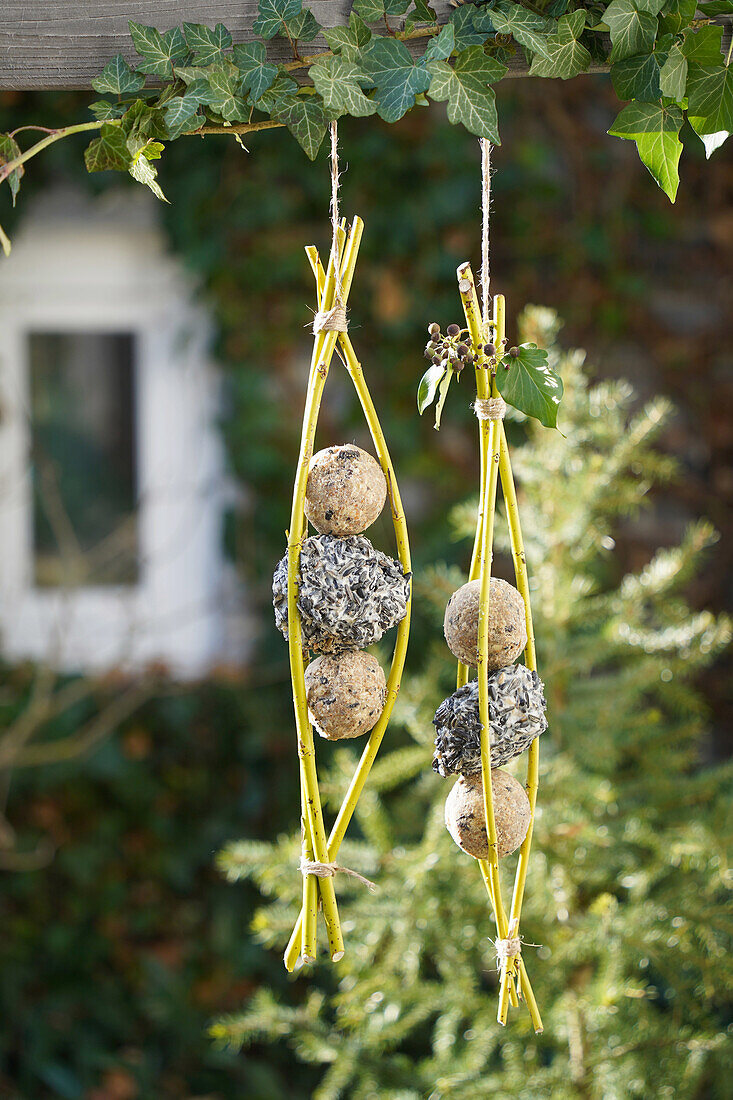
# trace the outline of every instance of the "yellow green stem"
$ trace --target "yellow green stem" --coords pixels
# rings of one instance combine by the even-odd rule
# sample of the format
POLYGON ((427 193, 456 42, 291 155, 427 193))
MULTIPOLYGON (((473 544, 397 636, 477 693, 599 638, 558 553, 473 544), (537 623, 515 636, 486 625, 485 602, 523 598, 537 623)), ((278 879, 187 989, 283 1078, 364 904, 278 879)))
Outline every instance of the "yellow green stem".
MULTIPOLYGON (((322 394, 336 342, 336 333, 318 333, 315 338, 306 401, 288 538, 288 641, 297 735, 305 808, 304 852, 311 849, 317 862, 326 862, 326 837, 317 778, 312 728, 309 720, 304 681, 304 663, 301 624, 297 606, 300 553, 305 531, 304 503, 308 472, 322 394)), ((318 879, 332 960, 337 961, 343 956, 343 942, 332 876, 318 879)), ((364 224, 358 218, 353 222, 341 264, 340 279, 343 300, 347 301, 364 224)), ((332 255, 324 289, 323 308, 332 305, 339 255, 332 255)))
MULTIPOLYGON (((317 943, 317 907, 319 893, 317 879, 314 875, 302 876, 303 901, 302 910, 304 914, 301 955, 304 962, 314 961, 316 957, 317 943)), ((306 859, 313 860, 314 856, 310 831, 306 823, 306 808, 307 796, 305 790, 303 778, 303 772, 301 768, 301 827, 303 839, 303 853, 306 859)))
MULTIPOLYGON (((388 678, 385 705, 379 720, 372 731, 350 784, 328 839, 327 858, 331 861, 335 860, 385 733, 399 690, 408 642, 411 610, 411 590, 406 613, 398 627, 393 658, 388 678)), ((386 478, 399 560, 405 573, 411 573, 411 563, 408 533, 398 486, 388 447, 357 357, 347 333, 339 333, 339 341, 349 374, 356 390, 374 443, 377 456, 386 478)), ((296 962, 303 921, 302 911, 285 952, 285 966, 292 970, 296 962)), ((324 279, 322 269, 315 249, 306 249, 317 281, 324 279)))

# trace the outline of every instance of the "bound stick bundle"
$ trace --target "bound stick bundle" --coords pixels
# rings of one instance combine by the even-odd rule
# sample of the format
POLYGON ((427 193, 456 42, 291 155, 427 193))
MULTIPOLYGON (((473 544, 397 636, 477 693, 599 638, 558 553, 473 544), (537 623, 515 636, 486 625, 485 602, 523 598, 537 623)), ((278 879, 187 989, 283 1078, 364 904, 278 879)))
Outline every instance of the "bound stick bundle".
POLYGON ((344 948, 333 877, 342 871, 372 885, 358 873, 336 863, 339 849, 387 727, 400 684, 409 633, 411 598, 411 569, 408 536, 398 486, 386 443, 364 376, 347 331, 346 308, 364 223, 356 216, 348 232, 334 220, 333 244, 326 272, 314 247, 306 248, 317 286, 317 311, 286 557, 278 564, 272 584, 276 621, 288 640, 301 780, 303 905, 284 957, 286 969, 316 958, 317 911, 322 907, 332 961, 343 958, 344 948), (353 445, 330 447, 314 456, 313 447, 322 396, 336 344, 359 398, 374 444, 376 459, 353 445), (326 835, 317 777, 313 725, 323 737, 332 740, 357 736, 372 730, 330 833, 326 835), (362 533, 381 512, 385 499, 389 499, 396 539, 398 562, 375 549, 362 533), (377 661, 362 650, 397 624, 397 633, 391 667, 386 679, 377 661), (305 669, 304 654, 308 649, 321 654, 305 669), (319 533, 306 538, 309 519, 319 533))
POLYGON ((497 387, 497 372, 510 370, 516 349, 505 355, 505 303, 502 295, 493 298, 493 314, 489 316, 487 295, 482 317, 470 264, 458 267, 458 284, 467 326, 450 325, 444 337, 436 323, 430 326, 426 353, 434 365, 428 371, 429 390, 421 382, 420 411, 433 399, 442 380, 448 378, 439 398, 444 400, 450 378, 469 364, 475 367, 476 393, 474 408, 479 424, 481 489, 469 580, 449 599, 444 626, 447 645, 458 659, 457 690, 436 710, 434 769, 444 776, 460 775, 446 802, 446 825, 457 845, 477 860, 495 916, 497 960, 500 968, 498 1021, 505 1025, 509 1006, 525 999, 536 1032, 543 1026, 523 957, 519 925, 530 851, 538 784, 539 737, 547 727, 543 687, 538 677, 527 571, 515 489, 503 421, 506 405, 497 387), (496 495, 500 477, 505 499, 517 588, 491 576, 496 495), (520 852, 509 912, 504 907, 498 861, 518 848, 520 852), (500 767, 526 750, 528 754, 526 790, 500 767), (477 668, 477 680, 469 681, 469 665, 477 668), (512 663, 524 652, 525 664, 512 663))

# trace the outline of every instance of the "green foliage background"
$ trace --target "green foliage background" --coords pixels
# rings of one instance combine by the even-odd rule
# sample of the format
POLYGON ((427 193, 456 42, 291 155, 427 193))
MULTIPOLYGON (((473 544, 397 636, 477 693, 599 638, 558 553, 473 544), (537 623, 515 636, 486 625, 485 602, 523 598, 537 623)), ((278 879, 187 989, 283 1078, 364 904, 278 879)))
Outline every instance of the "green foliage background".
MULTIPOLYGON (((225 885, 213 872, 213 854, 228 838, 273 838, 295 824, 297 793, 284 651, 270 621, 267 582, 282 547, 301 403, 311 285, 302 244, 327 245, 326 163, 301 159, 285 134, 250 137, 250 156, 224 138, 183 140, 171 148, 160 178, 173 205, 162 213, 173 246, 198 274, 219 326, 217 354, 227 371, 229 415, 225 427, 232 463, 253 492, 253 510, 231 522, 230 544, 246 572, 263 627, 256 660, 246 683, 203 688, 150 704, 86 765, 14 776, 9 810, 24 839, 51 833, 62 847, 49 871, 5 877, 0 977, 5 1024, 0 1079, 9 1096, 105 1098, 124 1086, 138 1097, 310 1095, 321 1070, 301 1067, 282 1043, 258 1044, 240 1057, 210 1049, 202 1028, 221 1012, 235 1013, 258 986, 272 988, 285 1003, 299 1004, 309 987, 285 982, 278 957, 258 948, 247 929, 256 901, 248 887, 225 885)), ((625 145, 602 137, 616 110, 606 79, 588 77, 582 86, 530 81, 501 85, 505 143, 495 159, 492 270, 514 313, 527 301, 542 301, 561 310, 569 342, 588 346, 610 371, 631 376, 642 395, 666 391, 686 406, 663 439, 683 463, 678 487, 656 495, 652 522, 616 521, 617 553, 604 558, 605 582, 612 590, 627 567, 645 562, 656 544, 678 542, 687 519, 702 511, 724 532, 730 488, 723 475, 728 454, 724 278, 729 228, 724 209, 725 148, 708 164, 694 157, 684 167, 686 187, 673 213, 634 165, 625 145)), ((367 226, 353 299, 354 336, 388 434, 413 520, 417 567, 463 559, 445 519, 450 507, 475 489, 474 429, 465 382, 455 389, 441 434, 413 411, 426 321, 456 319, 455 265, 477 252, 478 154, 475 141, 431 109, 390 127, 374 119, 342 122, 344 207, 362 213, 367 226)), ((1 130, 30 121, 67 122, 79 116, 79 96, 5 96, 0 99, 1 130)), ((323 442, 364 436, 347 387, 335 374, 324 413, 323 442)), ((31 191, 53 177, 83 183, 73 139, 56 147, 25 181, 31 191)), ((721 603, 727 559, 720 548, 687 584, 694 603, 721 603)), ((438 636, 435 618, 420 613, 408 664, 413 677, 424 669, 426 643, 438 636)), ((3 718, 22 705, 29 674, 7 670, 3 718)), ((725 669, 703 681, 716 701, 718 726, 726 725, 725 669)))

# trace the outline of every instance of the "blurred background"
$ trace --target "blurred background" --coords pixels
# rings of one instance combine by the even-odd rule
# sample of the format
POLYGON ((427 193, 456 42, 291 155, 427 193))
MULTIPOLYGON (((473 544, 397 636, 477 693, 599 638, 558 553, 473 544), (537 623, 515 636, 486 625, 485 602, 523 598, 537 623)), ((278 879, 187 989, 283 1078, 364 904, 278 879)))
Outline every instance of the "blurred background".
MULTIPOLYGON (((318 975, 295 986, 250 927, 260 897, 254 885, 214 857, 231 840, 273 841, 297 828, 299 811, 287 655, 272 622, 269 581, 284 544, 310 346, 308 326, 315 295, 303 245, 329 249, 326 154, 312 165, 283 132, 252 135, 247 151, 222 137, 178 141, 166 151, 160 178, 169 207, 117 175, 86 176, 77 139, 59 143, 29 165, 16 211, 1 209, 15 249, 0 266, 0 812, 2 888, 0 1096, 105 1100, 312 1096, 333 1057, 302 1039, 292 1048, 275 1016, 249 1029, 244 1053, 226 1028, 208 1036, 211 1021, 238 1013, 263 988, 293 1007, 322 987, 339 1033, 337 977, 318 975)), ((576 530, 540 507, 575 469, 564 451, 533 476, 537 543, 585 571, 584 528, 608 504, 590 572, 597 590, 612 596, 662 551, 688 545, 678 567, 680 593, 668 596, 654 682, 685 681, 669 741, 648 742, 650 757, 614 755, 614 782, 644 809, 670 745, 682 745, 679 792, 698 781, 690 801, 672 796, 693 818, 713 810, 729 772, 733 694, 724 614, 732 605, 733 379, 730 326, 733 162, 727 145, 706 164, 701 144, 688 133, 677 203, 671 206, 638 161, 633 144, 604 136, 618 107, 605 77, 570 82, 510 81, 498 88, 503 144, 493 157, 492 288, 507 294, 512 340, 518 314, 530 303, 551 308, 564 321, 559 345, 588 352, 576 390, 628 380, 622 403, 632 419, 660 397, 668 399, 652 459, 628 437, 582 437, 598 457, 631 447, 617 471, 627 488, 618 500, 612 477, 576 530)), ((476 493, 476 448, 466 380, 451 393, 440 434, 414 408, 427 322, 458 320, 455 266, 467 257, 479 266, 479 158, 477 142, 431 107, 391 127, 374 119, 341 122, 342 207, 367 223, 351 303, 351 330, 392 450, 411 529, 416 577, 436 568, 448 595, 469 555, 455 506, 476 493)), ((650 1012, 700 1049, 698 1070, 654 1078, 661 1055, 653 1037, 623 1084, 578 1067, 578 1034, 558 1023, 521 1090, 504 1053, 491 1049, 463 1081, 436 1086, 433 1096, 722 1096, 729 1065, 722 1038, 731 1018, 716 957, 726 922, 712 923, 706 939, 690 917, 691 958, 709 953, 712 976, 688 975, 684 1008, 660 992, 675 970, 653 980, 650 1012)), ((408 694, 393 735, 397 748, 424 738, 424 769, 429 770, 430 713, 443 696, 424 680, 441 640, 439 622, 423 595, 408 657, 408 694)), ((423 1018, 389 1048, 412 1061, 415 1089, 350 1052, 353 1081, 318 1096, 428 1096, 431 1023, 423 1018)), ((63 125, 85 117, 85 94, 0 93, 0 132, 26 124, 63 125)), ((334 369, 321 420, 320 445, 367 438, 346 378, 334 369)), ((561 626, 540 610, 540 657, 548 685, 561 626)), ((418 824, 394 794, 395 835, 382 851, 419 841, 418 824)), ((550 717, 549 751, 573 755, 573 743, 552 742, 573 689, 566 676, 550 717)), ((620 658, 603 653, 587 674, 603 697, 603 678, 620 658)), ((613 997, 614 980, 595 965, 592 1003, 613 997)), ((722 903, 717 863, 709 871, 708 913, 722 903)), ((640 717, 652 686, 642 682, 628 698, 640 717)), ((649 881, 638 897, 615 900, 642 909, 654 895, 649 881)), ((603 701, 612 710, 629 683, 619 678, 603 701)), ((281 948, 283 928, 268 932, 262 917, 259 938, 281 948)), ((517 421, 512 438, 526 449, 534 437, 517 421)), ((578 765, 597 778, 604 767, 586 754, 578 765)), ((546 945, 553 933, 537 924, 527 936, 546 945)), ((389 528, 383 516, 374 538, 389 548, 389 528)), ((554 846, 558 865, 581 859, 554 846)), ((703 826, 722 840, 720 815, 703 826)), ((593 885, 598 896, 617 895, 608 882, 593 885)), ((379 847, 360 821, 355 834, 379 847)), ((562 425, 569 438, 584 413, 562 425)), ((562 986, 545 996, 564 1005, 562 986)))

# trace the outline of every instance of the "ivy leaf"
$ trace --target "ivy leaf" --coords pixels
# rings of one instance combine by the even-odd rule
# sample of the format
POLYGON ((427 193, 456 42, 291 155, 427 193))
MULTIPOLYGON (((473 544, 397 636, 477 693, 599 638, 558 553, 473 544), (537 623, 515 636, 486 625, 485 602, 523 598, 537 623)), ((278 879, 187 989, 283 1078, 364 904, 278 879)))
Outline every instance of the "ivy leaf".
POLYGON ((443 377, 446 368, 441 364, 436 365, 431 365, 420 380, 417 393, 417 405, 419 414, 422 415, 426 408, 428 408, 435 398, 437 391, 438 385, 443 377))
POLYGON ((141 100, 135 100, 129 106, 120 123, 122 131, 128 138, 133 135, 144 141, 154 140, 163 140, 168 137, 163 110, 150 106, 141 100))
POLYGON ((253 25, 254 33, 265 39, 272 39, 280 30, 282 24, 298 15, 302 8, 302 0, 259 0, 258 9, 259 14, 253 25))
POLYGON ((455 33, 453 24, 449 23, 443 26, 438 35, 432 38, 428 45, 423 59, 424 61, 445 60, 449 58, 455 49, 455 33))
MULTIPOLYGON (((8 133, 1 133, 0 138, 0 167, 8 164, 21 155, 21 149, 15 140, 8 133)), ((20 186, 20 181, 26 169, 21 165, 13 170, 7 178, 8 185, 11 193, 13 206, 15 206, 16 199, 20 186)), ((6 253, 9 254, 9 245, 6 253)))
POLYGON ((700 8, 706 18, 714 18, 720 15, 733 15, 733 0, 701 0, 693 5, 693 9, 700 8))
POLYGON ((141 74, 133 71, 122 55, 117 54, 105 67, 99 76, 91 80, 91 85, 94 90, 102 94, 108 93, 116 95, 122 95, 139 91, 145 85, 145 77, 141 74))
POLYGON ((162 34, 156 28, 142 25, 131 20, 127 23, 137 53, 144 59, 138 67, 138 72, 169 78, 172 74, 174 62, 186 56, 189 51, 181 29, 176 27, 162 34))
POLYGON ((477 10, 473 4, 459 6, 450 18, 450 23, 453 27, 454 32, 455 50, 461 51, 472 45, 483 45, 488 32, 478 33, 474 21, 477 16, 477 10))
POLYGON ((667 0, 660 16, 660 26, 663 32, 676 34, 689 25, 695 14, 698 4, 697 0, 667 0))
POLYGON ((271 87, 277 75, 278 70, 276 66, 268 63, 264 43, 257 41, 244 44, 236 45, 233 52, 234 61, 243 78, 241 86, 243 93, 250 93, 252 101, 256 101, 271 87))
POLYGON ((277 121, 284 122, 306 153, 310 160, 314 160, 327 129, 327 121, 320 97, 315 95, 297 96, 291 103, 286 103, 281 106, 275 105, 272 114, 277 121))
POLYGON ((291 106, 298 90, 297 84, 283 72, 279 72, 272 84, 256 102, 257 109, 271 114, 277 105, 283 108, 291 106))
POLYGON ((688 69, 688 62, 679 44, 675 44, 671 49, 660 71, 659 77, 660 89, 662 95, 678 101, 684 98, 687 81, 688 69))
POLYGON ((508 354, 503 357, 497 370, 496 379, 497 389, 506 402, 527 415, 536 418, 546 427, 556 428, 558 410, 563 394, 563 384, 561 378, 548 366, 548 353, 530 342, 519 346, 519 354, 516 358, 508 354))
MULTIPOLYGON (((503 0, 498 7, 492 8, 489 13, 493 27, 497 32, 511 34, 514 39, 533 53, 547 58, 546 38, 555 25, 550 20, 515 3, 510 3, 503 0)), ((479 23, 475 20, 477 28, 479 23)))
POLYGON ((140 148, 134 156, 129 167, 129 174, 136 180, 149 188, 157 198, 164 202, 168 202, 160 186, 157 182, 157 170, 150 162, 155 159, 159 159, 164 146, 160 143, 155 142, 147 144, 140 148))
MULTIPOLYGON (((635 99, 649 101, 658 99, 661 93, 660 84, 660 67, 656 54, 641 54, 626 58, 613 64, 610 70, 611 79, 617 95, 622 101, 635 99)), ((682 58, 686 65, 686 60, 682 58)))
POLYGON ((436 101, 448 100, 448 118, 451 123, 462 123, 469 132, 488 139, 495 145, 500 144, 494 90, 488 86, 493 82, 500 79, 506 72, 506 67, 485 54, 481 46, 471 46, 457 56, 453 67, 442 61, 430 62, 427 67, 432 75, 429 91, 430 98, 436 101))
POLYGON ((167 102, 164 116, 169 138, 175 138, 188 131, 198 128, 202 120, 202 116, 198 114, 199 105, 207 97, 208 85, 205 81, 198 81, 191 84, 183 95, 174 97, 167 102))
POLYGON ((322 97, 326 114, 331 119, 335 119, 346 113, 354 117, 363 117, 373 114, 377 105, 363 94, 362 85, 370 79, 353 63, 339 56, 335 56, 313 64, 308 71, 316 89, 322 97))
POLYGON ((610 57, 611 63, 638 54, 651 52, 658 29, 657 15, 664 5, 664 0, 612 0, 603 16, 603 21, 608 25, 613 46, 610 57))
POLYGON ((249 117, 249 108, 240 94, 241 88, 241 79, 238 69, 232 63, 228 62, 210 69, 208 75, 208 89, 201 94, 201 101, 211 107, 223 118, 228 121, 243 121, 249 117))
POLYGON ((703 65, 718 66, 722 64, 722 38, 723 28, 719 26, 705 26, 695 31, 687 31, 684 36, 682 51, 689 62, 693 62, 703 65))
POLYGON ((219 62, 222 58, 223 52, 232 45, 232 36, 223 24, 219 23, 212 29, 205 25, 183 22, 183 29, 186 41, 190 49, 195 52, 194 63, 198 65, 205 66, 219 62))
MULTIPOLYGON (((716 150, 721 147, 730 135, 729 131, 721 131, 713 134, 698 134, 705 148, 706 159, 709 159, 716 150)), ((689 119, 691 125, 693 129, 697 133, 695 126, 697 119, 689 119)))
POLYGON ((353 9, 365 22, 379 22, 386 16, 392 15, 396 16, 403 15, 410 6, 411 0, 354 0, 353 9))
POLYGON ((679 182, 678 167, 682 146, 678 136, 683 120, 683 113, 678 107, 640 102, 634 102, 625 107, 618 115, 608 134, 635 141, 640 158, 662 190, 674 202, 679 182))
POLYGON ((416 94, 427 91, 430 83, 430 76, 426 69, 415 64, 407 48, 396 39, 379 37, 372 39, 362 54, 362 68, 369 76, 376 89, 377 114, 387 122, 395 122, 414 106, 416 94))
POLYGON ((414 0, 414 8, 407 17, 406 24, 407 29, 419 23, 430 24, 438 22, 436 13, 425 0, 414 0))
POLYGON ((299 41, 310 42, 317 36, 321 29, 320 25, 315 18, 309 9, 304 9, 297 15, 292 18, 285 21, 285 25, 290 36, 295 41, 299 41))
POLYGON ((127 136, 121 126, 105 123, 102 127, 99 136, 92 141, 85 151, 84 156, 85 164, 88 172, 95 172, 107 170, 114 170, 123 171, 129 169, 131 162, 131 154, 127 145, 127 136))
POLYGON ((105 121, 119 118, 127 111, 127 104, 115 104, 105 100, 96 101, 89 105, 89 110, 96 119, 100 121, 105 121))
POLYGON ((699 136, 733 130, 733 67, 721 65, 716 67, 692 63, 689 67, 689 73, 687 82, 688 116, 699 136))
POLYGON ((587 70, 591 62, 591 56, 588 50, 580 43, 579 39, 585 27, 585 12, 580 9, 568 15, 563 15, 558 21, 558 28, 556 33, 547 37, 545 41, 545 57, 535 54, 530 69, 530 75, 568 79, 587 70))
POLYGON ((348 25, 331 28, 323 28, 322 32, 331 50, 335 53, 343 52, 345 57, 352 50, 350 59, 354 60, 353 53, 359 50, 371 40, 372 33, 364 21, 356 11, 351 11, 348 25))

